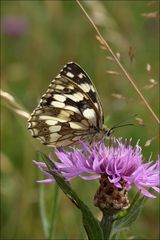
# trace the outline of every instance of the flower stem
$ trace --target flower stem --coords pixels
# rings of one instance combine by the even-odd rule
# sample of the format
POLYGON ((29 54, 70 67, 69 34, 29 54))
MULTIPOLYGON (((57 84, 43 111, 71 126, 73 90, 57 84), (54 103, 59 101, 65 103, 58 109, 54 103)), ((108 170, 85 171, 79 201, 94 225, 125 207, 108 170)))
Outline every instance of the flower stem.
POLYGON ((52 202, 51 217, 49 230, 48 239, 54 239, 55 231, 56 215, 58 207, 59 192, 59 188, 57 184, 56 183, 55 188, 53 194, 52 202))
POLYGON ((102 231, 103 229, 104 239, 106 240, 110 239, 110 234, 112 229, 113 221, 113 215, 110 215, 106 213, 103 213, 103 217, 101 223, 102 231))

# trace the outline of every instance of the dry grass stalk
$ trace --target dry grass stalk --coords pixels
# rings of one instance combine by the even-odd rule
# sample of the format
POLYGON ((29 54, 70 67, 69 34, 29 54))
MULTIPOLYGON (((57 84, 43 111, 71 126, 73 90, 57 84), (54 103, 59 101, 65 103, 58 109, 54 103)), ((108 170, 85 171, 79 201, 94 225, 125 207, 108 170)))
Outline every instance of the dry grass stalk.
POLYGON ((142 13, 141 16, 142 16, 149 19, 159 18, 160 17, 158 12, 156 11, 154 12, 142 13))
POLYGON ((151 145, 151 143, 158 137, 154 136, 156 137, 152 137, 152 138, 147 140, 144 146, 147 147, 151 145))
POLYGON ((84 8, 83 7, 79 0, 76 0, 76 1, 87 18, 91 24, 95 31, 97 36, 98 36, 98 40, 105 49, 106 50, 109 52, 114 59, 117 64, 120 68, 123 73, 130 83, 141 99, 144 104, 151 114, 154 120, 159 124, 160 124, 160 120, 159 119, 145 98, 142 94, 140 90, 138 88, 135 82, 128 73, 121 63, 116 55, 111 48, 106 40, 104 39, 99 30, 84 8))
POLYGON ((17 103, 14 97, 10 94, 2 90, 0 90, 0 95, 3 100, 4 98, 4 100, 8 105, 12 111, 19 115, 28 120, 28 119, 30 116, 30 114, 26 111, 25 111, 21 105, 17 103))
POLYGON ((145 124, 144 125, 144 120, 142 118, 136 117, 135 119, 139 125, 144 126, 145 124))
POLYGON ((117 93, 112 93, 111 95, 115 98, 119 100, 124 100, 126 98, 122 95, 117 93))
POLYGON ((121 74, 117 72, 112 70, 109 70, 105 72, 108 74, 118 76, 121 74))

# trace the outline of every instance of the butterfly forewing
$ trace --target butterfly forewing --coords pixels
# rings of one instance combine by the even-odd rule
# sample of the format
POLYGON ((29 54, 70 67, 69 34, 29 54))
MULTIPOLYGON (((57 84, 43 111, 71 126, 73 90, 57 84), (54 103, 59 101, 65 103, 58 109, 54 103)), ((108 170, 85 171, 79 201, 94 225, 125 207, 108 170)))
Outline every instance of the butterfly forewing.
POLYGON ((71 63, 66 64, 62 70, 60 71, 61 75, 65 77, 65 78, 69 78, 71 82, 77 85, 77 86, 83 93, 84 94, 88 96, 91 102, 92 106, 92 107, 97 109, 97 113, 100 117, 100 119, 103 123, 103 114, 102 105, 99 97, 95 87, 93 83, 88 76, 80 66, 76 64, 71 62, 71 63))
POLYGON ((97 130, 102 130, 103 126, 103 113, 101 104, 95 88, 93 84, 87 75, 77 64, 73 63, 68 63, 60 72, 56 78, 52 80, 46 93, 42 97, 41 101, 37 107, 33 112, 29 121, 29 125, 28 127, 31 131, 32 135, 40 140, 44 144, 51 146, 64 146, 73 144, 81 140, 85 140, 95 134, 97 130))

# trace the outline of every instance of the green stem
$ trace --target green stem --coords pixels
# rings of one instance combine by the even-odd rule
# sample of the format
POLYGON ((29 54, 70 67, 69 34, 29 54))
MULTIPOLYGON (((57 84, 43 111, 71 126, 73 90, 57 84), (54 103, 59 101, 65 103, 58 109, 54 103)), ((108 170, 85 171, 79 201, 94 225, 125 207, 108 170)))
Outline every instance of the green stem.
POLYGON ((49 226, 47 217, 46 213, 45 202, 45 198, 44 189, 45 185, 44 184, 40 184, 40 201, 39 199, 40 212, 42 223, 43 228, 44 232, 45 238, 48 236, 49 230, 49 226))
POLYGON ((104 236, 104 240, 106 240, 110 239, 110 234, 112 229, 113 221, 113 215, 105 214, 103 214, 103 219, 102 217, 101 225, 103 232, 104 236))
POLYGON ((55 188, 53 194, 52 203, 51 214, 51 218, 49 230, 48 239, 52 239, 53 238, 54 240, 55 231, 56 215, 58 207, 59 192, 59 188, 57 184, 55 184, 55 188))

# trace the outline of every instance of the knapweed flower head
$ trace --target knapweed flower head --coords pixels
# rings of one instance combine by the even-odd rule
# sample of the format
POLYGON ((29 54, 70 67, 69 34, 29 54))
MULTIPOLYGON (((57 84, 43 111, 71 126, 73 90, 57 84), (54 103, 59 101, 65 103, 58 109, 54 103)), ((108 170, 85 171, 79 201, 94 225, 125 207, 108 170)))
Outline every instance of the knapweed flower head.
MULTIPOLYGON (((118 189, 119 191, 123 189, 128 192, 134 184, 140 192, 145 196, 152 198, 156 197, 146 189, 152 189, 159 192, 159 187, 160 183, 159 181, 160 159, 155 163, 150 160, 147 162, 143 162, 142 150, 138 143, 133 147, 130 141, 119 139, 114 139, 112 145, 106 147, 103 141, 97 143, 90 146, 83 142, 80 142, 81 148, 71 147, 68 151, 63 148, 59 150, 55 148, 55 153, 60 162, 55 160, 50 156, 50 160, 54 163, 57 169, 53 169, 54 173, 55 172, 59 171, 67 182, 78 176, 83 179, 86 180, 100 179, 100 181, 106 184, 110 183, 113 187, 118 189)), ((40 170, 49 178, 38 182, 45 183, 53 182, 55 181, 52 175, 48 173, 47 168, 45 163, 39 162, 34 161, 40 170)))

